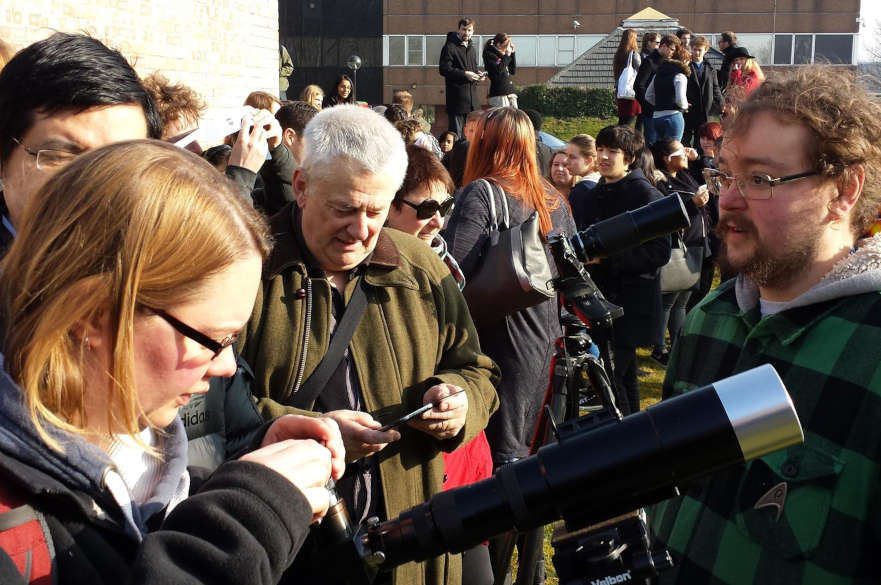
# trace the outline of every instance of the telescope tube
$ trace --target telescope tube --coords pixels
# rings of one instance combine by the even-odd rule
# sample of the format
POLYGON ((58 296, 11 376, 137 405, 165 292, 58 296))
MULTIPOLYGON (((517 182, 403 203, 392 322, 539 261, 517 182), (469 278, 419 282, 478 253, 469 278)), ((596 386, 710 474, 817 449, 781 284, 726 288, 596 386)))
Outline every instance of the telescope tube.
POLYGON ((563 436, 560 442, 543 447, 536 454, 499 469, 492 478, 437 494, 430 500, 402 513, 399 517, 370 527, 361 538, 362 548, 381 561, 382 569, 421 560, 447 552, 459 552, 510 529, 527 530, 564 518, 570 531, 654 503, 675 494, 675 488, 693 479, 803 441, 803 434, 793 403, 774 368, 767 364, 654 405, 619 422, 563 436))

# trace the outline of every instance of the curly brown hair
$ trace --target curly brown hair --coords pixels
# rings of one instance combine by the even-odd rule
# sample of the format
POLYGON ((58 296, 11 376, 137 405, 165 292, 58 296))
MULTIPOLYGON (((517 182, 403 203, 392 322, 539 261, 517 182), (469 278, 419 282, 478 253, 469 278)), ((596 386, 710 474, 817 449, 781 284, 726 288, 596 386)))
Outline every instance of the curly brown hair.
POLYGON ((809 129, 814 138, 807 146, 806 157, 816 162, 816 168, 826 178, 836 178, 842 187, 849 181, 857 167, 863 167, 865 174, 863 190, 854 208, 851 220, 851 229, 858 235, 875 220, 881 207, 881 104, 867 92, 856 75, 843 69, 820 65, 803 67, 792 71, 777 73, 762 84, 741 105, 737 116, 725 130, 726 140, 748 130, 752 118, 759 113, 771 111, 779 118, 802 124, 809 129))
MULTIPOLYGON (((156 104, 163 128, 168 127, 173 122, 178 121, 188 124, 196 124, 205 108, 205 104, 198 94, 189 87, 181 83, 173 83, 161 73, 157 71, 142 80, 144 86, 152 96, 156 104)), ((171 138, 164 133, 163 138, 171 138)))
POLYGON ((393 124, 401 134, 406 144, 410 144, 415 141, 422 129, 422 127, 418 120, 411 118, 398 121, 393 124))

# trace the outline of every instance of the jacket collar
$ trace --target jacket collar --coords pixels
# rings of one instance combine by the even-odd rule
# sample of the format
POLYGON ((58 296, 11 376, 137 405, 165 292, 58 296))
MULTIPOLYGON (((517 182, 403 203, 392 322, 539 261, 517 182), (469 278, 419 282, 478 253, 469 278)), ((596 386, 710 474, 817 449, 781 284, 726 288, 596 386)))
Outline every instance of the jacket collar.
MULTIPOLYGON (((102 450, 78 436, 47 424, 46 432, 63 446, 64 454, 49 448, 38 434, 30 418, 21 391, 4 370, 0 369, 0 466, 15 477, 30 494, 48 493, 60 497, 78 507, 84 516, 92 518, 113 518, 117 526, 137 540, 147 531, 145 523, 149 516, 163 509, 180 487, 186 471, 186 434, 182 423, 178 418, 165 430, 168 434, 163 452, 165 456, 163 476, 153 498, 140 507, 125 504, 107 487, 107 476, 115 473, 115 467, 109 456, 102 450)), ((185 484, 189 486, 188 475, 185 484)))
MULTIPOLYGON (((303 237, 301 212, 295 202, 291 202, 271 219, 271 230, 276 243, 264 268, 264 278, 270 278, 290 269, 296 270, 304 274, 318 275, 323 273, 306 245, 303 237)), ((380 233, 374 250, 361 265, 371 272, 392 270, 401 266, 400 253, 384 227, 380 233)))

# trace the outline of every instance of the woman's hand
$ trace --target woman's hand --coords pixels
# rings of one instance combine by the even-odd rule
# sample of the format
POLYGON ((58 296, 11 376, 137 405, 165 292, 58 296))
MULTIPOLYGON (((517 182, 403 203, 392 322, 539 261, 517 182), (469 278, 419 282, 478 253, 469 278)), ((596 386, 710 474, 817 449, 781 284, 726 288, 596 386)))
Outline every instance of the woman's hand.
POLYGON ((329 506, 329 492, 325 487, 331 475, 332 467, 332 454, 330 450, 312 439, 302 440, 289 439, 268 445, 245 455, 239 460, 248 461, 262 465, 280 474, 303 493, 309 504, 313 515, 312 522, 317 521, 325 515, 329 506))
POLYGON ((345 470, 345 451, 344 444, 339 427, 335 421, 330 418, 295 415, 283 415, 274 420, 264 436, 261 446, 266 446, 289 439, 313 439, 328 449, 331 453, 332 477, 339 480, 345 470))

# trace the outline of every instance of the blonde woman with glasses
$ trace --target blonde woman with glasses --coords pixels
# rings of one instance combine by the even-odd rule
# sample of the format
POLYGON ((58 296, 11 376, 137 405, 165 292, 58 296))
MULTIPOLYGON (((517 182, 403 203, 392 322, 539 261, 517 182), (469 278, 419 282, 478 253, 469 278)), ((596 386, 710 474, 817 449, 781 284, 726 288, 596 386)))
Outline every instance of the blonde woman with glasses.
MULTIPOLYGON (((42 577, 61 583, 277 583, 305 537, 309 524, 323 515, 328 507, 327 479, 342 473, 342 441, 333 422, 300 418, 279 419, 265 431, 261 448, 222 466, 190 497, 186 433, 177 412, 195 396, 208 392, 210 377, 231 375, 237 366, 231 346, 251 313, 269 243, 266 226, 221 174, 197 156, 163 143, 143 140, 110 145, 81 155, 55 174, 34 197, 0 271, 0 313, 3 317, 4 372, 0 372, 0 503, 9 507, 24 506, 41 523, 44 541, 55 549, 54 563, 42 577)), ((23 551, 5 550, 13 559, 23 551)))

